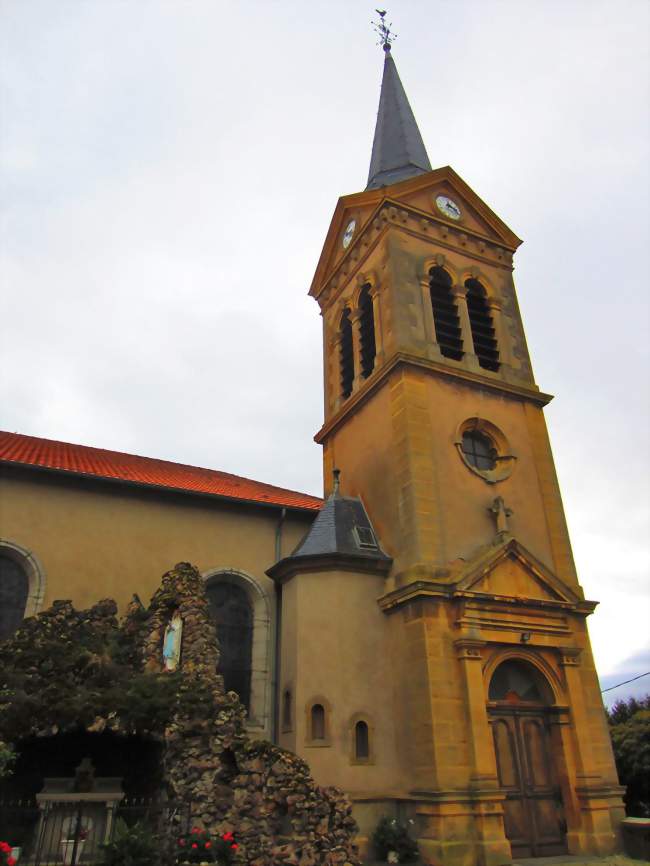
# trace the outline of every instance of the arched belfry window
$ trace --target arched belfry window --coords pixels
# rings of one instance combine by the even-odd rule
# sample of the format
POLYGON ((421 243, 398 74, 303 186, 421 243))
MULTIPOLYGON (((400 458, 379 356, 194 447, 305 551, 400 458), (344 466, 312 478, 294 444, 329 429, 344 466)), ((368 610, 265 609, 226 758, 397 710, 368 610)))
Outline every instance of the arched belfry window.
POLYGON ((354 376, 354 363, 353 340, 352 323, 350 317, 350 310, 346 308, 343 312, 340 323, 340 375, 341 393, 343 398, 349 397, 352 391, 354 376))
POLYGON ((26 608, 29 590, 29 583, 27 575, 19 563, 12 557, 0 553, 0 640, 4 640, 10 637, 19 627, 24 617, 26 608))
POLYGON ((206 590, 210 612, 216 627, 220 648, 219 672, 223 675, 225 690, 236 692, 247 710, 250 711, 252 663, 253 617, 253 609, 247 592, 238 584, 226 581, 214 580, 207 583, 206 590))
POLYGON ((469 279, 464 283, 467 290, 466 299, 475 353, 481 367, 495 371, 499 369, 499 355, 491 313, 487 302, 485 289, 477 279, 469 279))
POLYGON ((432 308, 437 341, 442 355, 459 361, 463 356, 463 345, 460 324, 457 307, 452 291, 452 279, 448 272, 441 267, 435 266, 430 269, 429 274, 430 278, 429 283, 432 308))
POLYGON ((374 320, 373 299, 370 293, 370 284, 365 284, 362 289, 359 300, 360 324, 360 346, 361 374, 363 378, 368 378, 373 371, 375 363, 376 351, 374 320))

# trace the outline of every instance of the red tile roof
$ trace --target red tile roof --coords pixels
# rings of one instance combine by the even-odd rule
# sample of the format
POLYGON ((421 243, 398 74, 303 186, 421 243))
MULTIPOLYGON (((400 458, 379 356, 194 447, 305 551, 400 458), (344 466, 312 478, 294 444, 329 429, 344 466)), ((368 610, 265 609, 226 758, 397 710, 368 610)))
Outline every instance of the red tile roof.
POLYGON ((322 500, 316 497, 296 492, 224 472, 185 465, 162 460, 0 431, 0 462, 30 466, 87 476, 193 493, 211 495, 250 502, 269 504, 316 511, 322 506, 322 500))

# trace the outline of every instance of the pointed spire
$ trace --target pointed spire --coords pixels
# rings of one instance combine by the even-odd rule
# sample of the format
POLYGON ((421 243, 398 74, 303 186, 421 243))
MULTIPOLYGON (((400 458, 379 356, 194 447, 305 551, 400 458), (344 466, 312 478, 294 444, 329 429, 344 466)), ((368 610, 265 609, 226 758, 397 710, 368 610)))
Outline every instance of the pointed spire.
POLYGON ((390 51, 390 42, 386 41, 382 46, 385 53, 385 58, 378 113, 372 152, 367 189, 374 189, 401 181, 432 170, 424 144, 390 51))

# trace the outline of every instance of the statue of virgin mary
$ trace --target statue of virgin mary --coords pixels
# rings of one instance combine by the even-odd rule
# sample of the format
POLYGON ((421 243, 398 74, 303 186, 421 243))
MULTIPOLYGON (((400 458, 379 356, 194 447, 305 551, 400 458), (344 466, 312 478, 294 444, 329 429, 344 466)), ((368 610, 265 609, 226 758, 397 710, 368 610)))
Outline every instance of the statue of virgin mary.
POLYGON ((177 611, 172 617, 165 630, 163 642, 163 668, 167 671, 172 672, 178 669, 180 663, 183 621, 179 613, 177 611))

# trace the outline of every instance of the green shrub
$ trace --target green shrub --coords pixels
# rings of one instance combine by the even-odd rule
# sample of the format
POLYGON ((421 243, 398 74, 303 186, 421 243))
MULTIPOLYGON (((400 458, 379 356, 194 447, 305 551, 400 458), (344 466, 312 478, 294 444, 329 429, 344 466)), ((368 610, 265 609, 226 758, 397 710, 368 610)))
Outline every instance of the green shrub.
POLYGON ((101 845, 104 856, 103 865, 108 866, 160 866, 161 860, 160 846, 157 840, 145 826, 139 823, 130 828, 122 819, 117 819, 115 834, 112 842, 101 845))
POLYGON ((410 837, 407 827, 401 824, 394 818, 382 817, 372 837, 372 841, 376 856, 382 860, 387 860, 390 851, 397 853, 399 863, 413 862, 417 861, 419 854, 417 843, 410 837))

